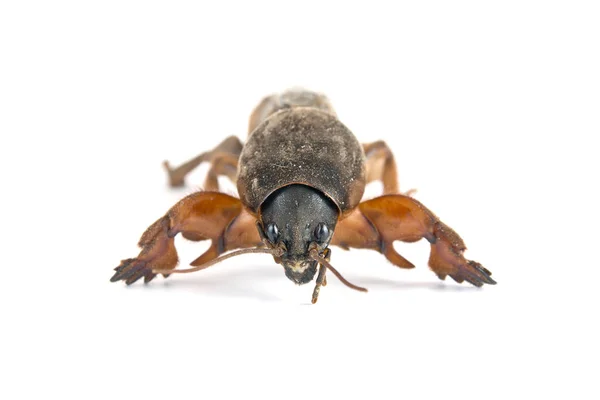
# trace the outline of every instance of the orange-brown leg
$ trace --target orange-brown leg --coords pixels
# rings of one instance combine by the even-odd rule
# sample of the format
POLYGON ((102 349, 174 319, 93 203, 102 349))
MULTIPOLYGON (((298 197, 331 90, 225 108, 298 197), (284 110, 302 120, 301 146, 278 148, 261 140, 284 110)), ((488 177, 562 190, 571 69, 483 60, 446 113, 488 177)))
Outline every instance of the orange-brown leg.
POLYGON ((237 171, 239 155, 234 155, 230 153, 220 153, 215 155, 211 162, 211 166, 208 172, 205 180, 204 189, 211 191, 219 191, 218 176, 227 176, 235 185, 237 178, 237 171))
POLYGON ((216 158, 222 156, 229 156, 235 158, 239 158, 243 146, 240 140, 234 136, 230 136, 210 151, 202 153, 176 168, 171 167, 168 161, 164 161, 163 164, 168 174, 170 187, 177 187, 185 185, 185 177, 188 174, 202 163, 205 162, 211 162, 216 158))
MULTIPOLYGON (((383 194, 395 194, 399 193, 399 188, 397 168, 394 155, 385 141, 377 141, 371 143, 363 144, 363 148, 366 156, 367 183, 379 180, 383 183, 383 194)), ((405 194, 410 195, 416 191, 412 189, 405 194)))
POLYGON ((441 280, 449 276, 459 283, 466 280, 476 286, 496 283, 491 277, 491 272, 476 262, 465 259, 463 253, 466 248, 460 236, 444 223, 421 203, 410 197, 402 195, 386 195, 360 203, 356 210, 349 216, 338 223, 331 244, 346 248, 363 248, 376 250, 385 255, 387 259, 397 266, 405 268, 414 268, 413 264, 396 252, 393 247, 393 241, 414 242, 424 238, 431 243, 431 251, 428 265, 441 280))
POLYGON ((199 265, 215 258, 224 252, 238 248, 245 248, 259 246, 262 242, 255 227, 256 219, 244 210, 239 199, 221 193, 209 192, 198 192, 186 197, 173 206, 168 212, 149 227, 142 236, 139 242, 141 249, 138 257, 124 260, 117 267, 111 281, 124 280, 128 285, 142 278, 147 282, 151 281, 156 275, 152 270, 172 270, 178 265, 178 257, 174 243, 174 238, 179 232, 186 238, 194 241, 211 240, 211 246, 205 253, 192 262, 192 265, 199 265))
POLYGON ((367 183, 368 183, 378 180, 382 181, 384 188, 384 194, 395 194, 399 191, 397 168, 394 156, 387 144, 383 141, 378 141, 371 143, 363 144, 363 148, 366 156, 367 183))

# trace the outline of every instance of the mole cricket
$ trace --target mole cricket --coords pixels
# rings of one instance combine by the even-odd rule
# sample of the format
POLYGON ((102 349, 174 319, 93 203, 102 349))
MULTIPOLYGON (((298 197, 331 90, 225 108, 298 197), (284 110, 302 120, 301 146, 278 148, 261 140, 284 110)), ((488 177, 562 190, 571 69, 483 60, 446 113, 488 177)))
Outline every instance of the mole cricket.
POLYGON ((496 284, 488 270, 478 263, 464 258, 465 245, 461 237, 416 199, 400 192, 394 155, 384 141, 378 141, 361 145, 349 129, 339 121, 327 97, 310 91, 295 89, 264 98, 252 112, 249 123, 249 135, 244 145, 235 135, 228 137, 212 150, 201 154, 176 169, 164 162, 171 187, 184 185, 185 176, 204 161, 210 163, 203 190, 184 197, 144 232, 138 244, 141 250, 137 257, 123 260, 112 277, 111 282, 123 280, 129 285, 142 278, 147 284, 158 274, 187 273, 204 269, 228 258, 247 253, 264 253, 272 255, 275 263, 282 265, 286 276, 296 284, 305 284, 317 277, 311 303, 317 302, 321 286, 326 286, 326 270, 330 271, 348 287, 361 291, 367 290, 347 281, 330 263, 331 251, 329 246, 374 250, 381 253, 393 264, 402 268, 416 267, 393 249, 393 241, 414 242, 424 238, 431 244, 429 267, 442 280, 448 276, 460 283, 466 281, 479 287, 485 284, 496 284), (190 264, 194 268, 176 269, 178 258, 173 238, 179 233, 190 241, 211 240, 210 248, 190 264), (218 176, 226 176, 237 185, 239 199, 219 192, 218 176), (383 195, 361 202, 366 184, 378 180, 383 183, 383 195))

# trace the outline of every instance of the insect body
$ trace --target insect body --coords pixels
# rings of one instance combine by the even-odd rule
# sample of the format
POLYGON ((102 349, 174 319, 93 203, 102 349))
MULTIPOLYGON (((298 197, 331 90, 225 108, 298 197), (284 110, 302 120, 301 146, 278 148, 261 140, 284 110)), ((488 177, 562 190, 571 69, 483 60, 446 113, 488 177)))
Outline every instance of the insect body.
POLYGON ((205 190, 185 197, 145 231, 139 243, 142 250, 137 258, 122 260, 111 281, 124 280, 128 285, 142 278, 148 283, 159 273, 165 275, 197 271, 230 257, 246 253, 267 253, 272 255, 276 263, 283 265, 286 276, 296 284, 305 284, 317 277, 312 301, 316 303, 321 286, 326 284, 325 274, 328 269, 347 285, 358 290, 367 291, 346 281, 330 263, 330 245, 345 248, 362 248, 378 251, 394 264, 403 268, 414 268, 411 263, 394 250, 393 241, 413 242, 425 238, 431 245, 429 265, 441 280, 448 275, 458 282, 468 281, 474 285, 495 284, 490 272, 479 264, 463 257, 465 246, 461 238, 417 200, 399 192, 395 159, 383 140, 361 145, 350 131, 337 118, 326 96, 302 90, 291 90, 280 94, 267 97, 257 106, 250 118, 249 137, 244 145, 235 137, 229 137, 210 152, 203 153, 174 170, 165 162, 171 186, 183 185, 186 174, 204 161, 211 164, 205 183, 205 190), (211 240, 211 247, 190 264, 195 268, 175 270, 178 260, 173 237, 179 233, 192 241, 211 240), (384 195, 361 203, 366 183, 382 180, 384 195), (219 192, 218 175, 225 175, 237 184, 239 199, 219 192))

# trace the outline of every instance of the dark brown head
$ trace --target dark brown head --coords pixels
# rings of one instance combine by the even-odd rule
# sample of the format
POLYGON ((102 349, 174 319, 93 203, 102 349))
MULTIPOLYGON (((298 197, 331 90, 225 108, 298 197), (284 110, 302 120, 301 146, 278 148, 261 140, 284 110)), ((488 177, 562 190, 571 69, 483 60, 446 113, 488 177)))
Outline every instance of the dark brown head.
POLYGON ((323 255, 328 252, 327 248, 333 235, 340 211, 335 204, 321 192, 305 185, 293 184, 280 189, 269 196, 261 207, 259 233, 271 247, 283 249, 281 257, 276 257, 275 261, 283 265, 287 277, 297 284, 304 284, 310 282, 316 274, 318 263, 310 254, 311 249, 316 248, 319 254, 323 255))

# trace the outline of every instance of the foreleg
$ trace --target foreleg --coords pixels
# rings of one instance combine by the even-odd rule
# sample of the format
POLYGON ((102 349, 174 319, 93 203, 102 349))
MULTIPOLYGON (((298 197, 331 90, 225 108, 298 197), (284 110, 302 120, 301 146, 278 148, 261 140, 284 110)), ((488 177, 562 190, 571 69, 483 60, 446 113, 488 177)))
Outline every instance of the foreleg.
POLYGON ((358 207, 353 214, 338 223, 331 244, 346 248, 364 248, 376 250, 384 254, 389 261, 398 266, 405 268, 414 268, 413 264, 396 252, 393 247, 393 241, 415 242, 423 238, 429 241, 431 248, 429 266, 440 279, 450 276, 457 282, 467 281, 476 286, 496 283, 491 277, 491 272, 486 269, 479 263, 465 259, 463 254, 466 249, 464 242, 457 233, 445 224, 434 214, 419 202, 410 197, 402 195, 387 195, 360 203, 358 207))
POLYGON ((110 281, 124 280, 128 285, 142 278, 147 282, 151 281, 156 275, 152 270, 172 270, 178 265, 178 257, 175 247, 174 238, 179 232, 186 238, 194 241, 211 240, 211 245, 207 251, 191 264, 198 265, 207 262, 232 249, 258 246, 262 243, 255 226, 255 218, 244 210, 239 199, 221 193, 209 192, 198 192, 184 198, 169 210, 166 215, 160 218, 145 231, 138 244, 141 250, 137 257, 123 260, 110 281))

